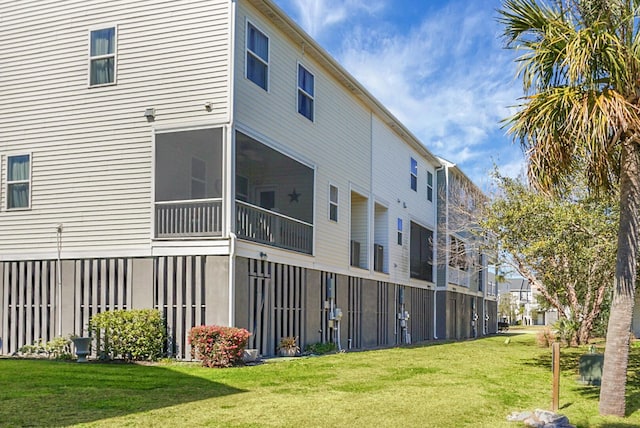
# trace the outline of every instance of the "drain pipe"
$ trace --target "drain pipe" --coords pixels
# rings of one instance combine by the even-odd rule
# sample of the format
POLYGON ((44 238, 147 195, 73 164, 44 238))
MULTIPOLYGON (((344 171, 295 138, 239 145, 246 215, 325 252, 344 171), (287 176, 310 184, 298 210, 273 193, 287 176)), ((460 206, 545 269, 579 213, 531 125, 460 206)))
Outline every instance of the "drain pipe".
MULTIPOLYGON (((397 298, 398 289, 399 285, 396 284, 394 288, 394 314, 397 314, 397 304, 398 296, 397 298)), ((394 334, 395 342, 397 345, 398 341, 398 321, 394 322, 394 334)))
POLYGON ((57 265, 56 269, 57 275, 57 297, 56 301, 57 311, 57 328, 58 336, 62 336, 62 302, 61 289, 62 285, 61 266, 61 258, 62 238, 63 224, 61 223, 56 226, 57 259, 57 265))
MULTIPOLYGON (((438 245, 440 238, 439 236, 441 228, 441 223, 438 214, 438 209, 442 199, 438 197, 439 194, 438 172, 445 171, 445 167, 441 162, 441 166, 435 169, 435 188, 438 189, 436 193, 436 199, 437 203, 434 206, 436 222, 436 226, 435 239, 436 245, 434 245, 434 260, 436 260, 436 266, 438 265, 439 255, 439 245, 438 245)), ((433 315, 434 341, 439 339, 437 331, 437 317, 438 307, 437 302, 438 284, 439 280, 437 266, 435 272, 433 307, 433 315)), ((443 270, 444 276, 444 284, 446 290, 448 267, 446 263, 443 270)), ((445 189, 445 193, 444 198, 445 208, 448 208, 446 204, 448 199, 448 185, 445 189)), ((448 228, 448 211, 447 213, 445 227, 445 233, 448 228)), ((444 180, 446 185, 447 183, 448 173, 444 180)), ((446 313, 446 306, 445 308, 445 315, 446 313)))
POLYGON ((434 317, 433 321, 434 329, 434 340, 438 340, 437 327, 437 293, 438 291, 437 286, 434 289, 434 296, 433 309, 434 317))
POLYGON ((235 269, 236 247, 236 237, 235 233, 231 232, 229 234, 230 243, 229 260, 229 305, 228 309, 229 313, 228 324, 230 327, 234 327, 235 317, 234 309, 235 293, 235 269))

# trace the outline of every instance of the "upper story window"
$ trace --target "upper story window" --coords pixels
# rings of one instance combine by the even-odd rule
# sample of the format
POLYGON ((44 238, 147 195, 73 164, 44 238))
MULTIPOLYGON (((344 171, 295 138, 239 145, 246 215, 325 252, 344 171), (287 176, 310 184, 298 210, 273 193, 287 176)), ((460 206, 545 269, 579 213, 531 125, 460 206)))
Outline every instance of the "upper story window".
POLYGON ((336 222, 338 221, 338 189, 336 186, 330 185, 329 203, 329 219, 336 222))
POLYGON ((269 40, 267 36, 250 23, 247 23, 246 59, 246 77, 262 88, 266 91, 268 90, 269 45, 269 40))
POLYGON ((403 243, 403 222, 401 218, 398 218, 397 221, 397 243, 398 245, 402 245, 403 243))
POLYGON ((311 121, 314 121, 314 75, 301 65, 298 65, 298 112, 311 121))
POLYGON ((427 197, 428 201, 432 202, 433 200, 433 175, 431 172, 427 171, 427 197))
POLYGON ((116 27, 110 27, 91 31, 90 34, 90 86, 106 85, 115 83, 116 75, 116 27))
POLYGON ((7 178, 6 182, 7 188, 7 209, 22 209, 30 207, 31 170, 31 155, 25 154, 23 155, 7 156, 7 178))
POLYGON ((410 182, 410 186, 412 190, 417 191, 417 173, 418 175, 417 161, 413 158, 411 158, 410 182))

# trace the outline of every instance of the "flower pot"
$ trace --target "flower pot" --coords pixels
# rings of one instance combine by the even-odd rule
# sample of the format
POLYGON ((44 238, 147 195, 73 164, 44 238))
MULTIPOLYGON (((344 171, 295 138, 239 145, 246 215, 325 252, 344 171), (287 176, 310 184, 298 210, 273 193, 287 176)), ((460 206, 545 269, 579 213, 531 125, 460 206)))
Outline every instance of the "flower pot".
POLYGON ((77 337, 72 339, 75 348, 75 352, 77 356, 77 362, 87 362, 87 357, 90 353, 91 337, 77 337))
POLYGON ((292 357, 296 356, 297 352, 297 349, 295 348, 280 348, 280 350, 279 351, 281 356, 286 357, 292 357))
POLYGON ((256 362, 259 358, 259 356, 258 349, 245 349, 243 353, 243 362, 248 363, 256 362))

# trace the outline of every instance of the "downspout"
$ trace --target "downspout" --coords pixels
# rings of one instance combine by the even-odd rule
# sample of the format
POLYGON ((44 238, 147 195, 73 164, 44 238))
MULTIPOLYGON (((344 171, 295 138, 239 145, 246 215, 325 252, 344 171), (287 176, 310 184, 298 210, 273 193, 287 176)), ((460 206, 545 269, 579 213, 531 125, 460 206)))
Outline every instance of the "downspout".
POLYGON ((233 327, 235 323, 235 313, 234 309, 235 295, 235 262, 236 242, 237 238, 234 232, 230 232, 229 235, 230 246, 229 257, 229 304, 228 311, 229 315, 228 326, 233 327))
POLYGON ((56 228, 57 246, 57 266, 56 270, 57 274, 57 297, 56 301, 57 311, 57 328, 58 336, 62 337, 62 296, 61 289, 62 285, 61 264, 62 235, 63 226, 61 222, 56 228))
MULTIPOLYGON (((436 266, 435 283, 433 305, 433 316, 434 340, 438 340, 437 325, 437 310, 438 274, 438 260, 439 252, 438 248, 439 234, 439 226, 438 207, 440 199, 439 200, 438 193, 439 186, 438 179, 438 171, 444 171, 444 164, 438 168, 435 169, 436 174, 435 175, 436 202, 435 207, 436 229, 435 233, 436 237, 436 244, 434 247, 434 259, 436 262, 436 266)), ((445 275, 445 281, 446 279, 446 273, 445 275)))

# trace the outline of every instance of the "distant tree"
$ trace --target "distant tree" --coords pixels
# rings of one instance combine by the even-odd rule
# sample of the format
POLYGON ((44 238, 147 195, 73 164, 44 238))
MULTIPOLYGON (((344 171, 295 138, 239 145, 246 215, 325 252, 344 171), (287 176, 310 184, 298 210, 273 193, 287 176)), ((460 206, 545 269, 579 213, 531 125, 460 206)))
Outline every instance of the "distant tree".
POLYGON ((498 193, 486 208, 482 226, 496 238, 503 253, 503 263, 509 264, 533 286, 537 288, 549 307, 555 308, 560 316, 579 326, 570 341, 578 344, 587 342, 599 317, 613 278, 615 262, 616 234, 618 218, 612 203, 602 198, 592 198, 583 187, 578 186, 563 195, 551 196, 538 192, 521 180, 497 176, 498 193))
MULTIPOLYGON (((440 182, 438 189, 439 199, 446 202, 438 207, 446 211, 447 224, 439 223, 437 249, 438 255, 447 255, 450 279, 454 275, 460 275, 475 282, 488 266, 496 260, 495 247, 490 244, 479 223, 483 211, 488 199, 486 195, 468 179, 452 173, 448 178, 446 185, 440 182)), ((444 262, 444 258, 439 258, 439 262, 444 262)))
POLYGON ((553 192, 570 183, 576 170, 585 170, 591 189, 608 191, 618 185, 620 213, 614 287, 608 326, 599 408, 602 415, 625 416, 625 393, 629 352, 629 340, 634 306, 640 233, 640 83, 640 0, 503 0, 499 21, 504 27, 505 46, 522 54, 517 60, 526 95, 516 113, 508 120, 509 132, 527 151, 529 177, 538 188, 553 192))

